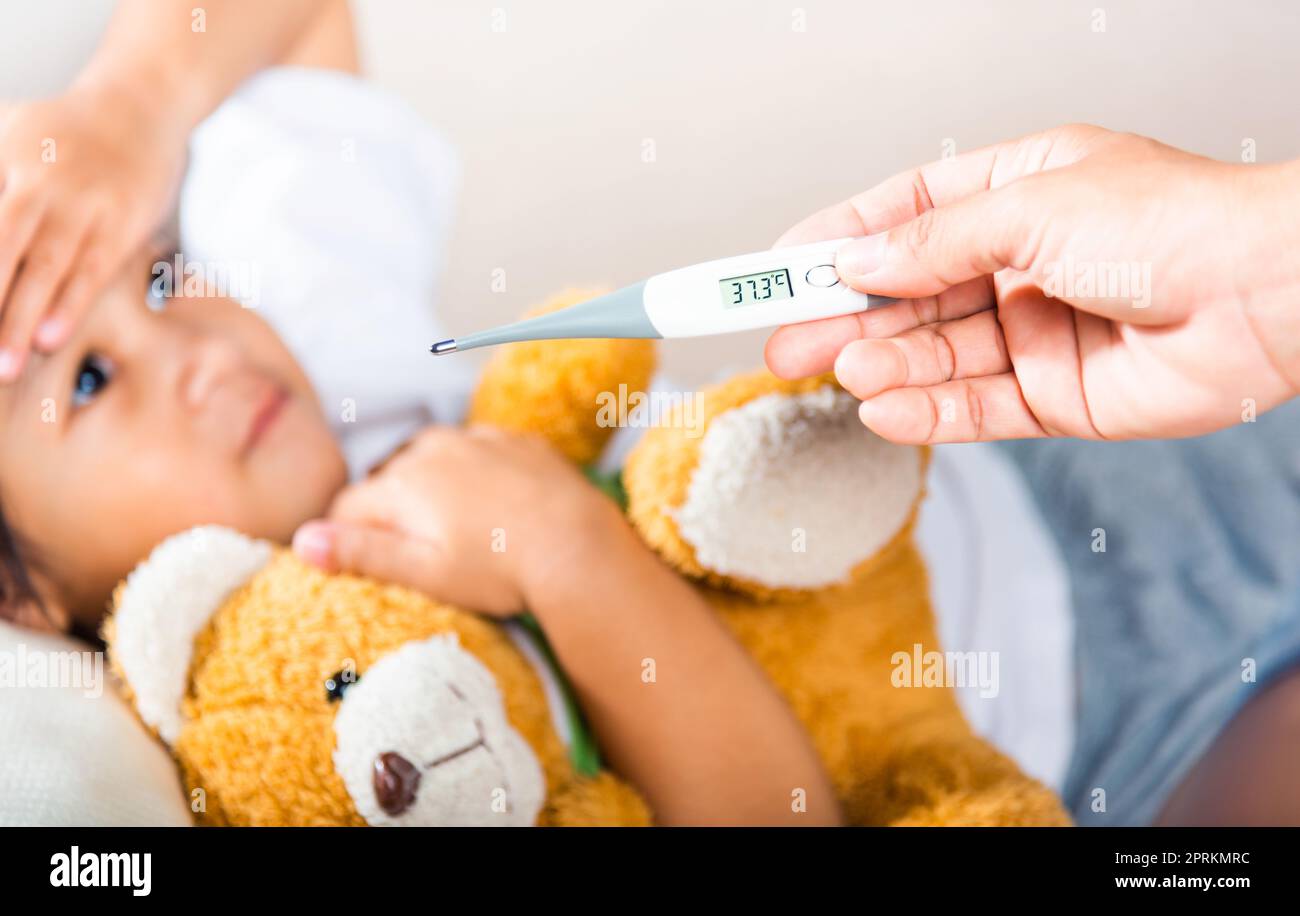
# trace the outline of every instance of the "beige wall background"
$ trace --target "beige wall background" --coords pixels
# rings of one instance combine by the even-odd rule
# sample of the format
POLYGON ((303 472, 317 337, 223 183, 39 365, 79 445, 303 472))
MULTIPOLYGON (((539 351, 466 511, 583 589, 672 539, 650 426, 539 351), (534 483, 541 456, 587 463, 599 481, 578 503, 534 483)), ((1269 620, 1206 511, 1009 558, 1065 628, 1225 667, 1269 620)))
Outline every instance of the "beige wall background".
MULTIPOLYGON (((591 0, 354 0, 365 65, 373 79, 403 95, 458 146, 464 164, 463 184, 443 303, 450 331, 462 332, 508 319, 537 299, 570 283, 619 285, 682 264, 768 246, 784 228, 807 212, 869 186, 896 171, 937 157, 948 142, 960 151, 1063 122, 1083 120, 1147 134, 1215 158, 1239 160, 1244 142, 1253 141, 1260 162, 1299 156, 1300 4, 1279 0, 1124 0, 853 2, 849 0, 626 0, 620 4, 591 0), (491 290, 495 270, 504 270, 505 291, 491 290)), ((58 90, 93 46, 112 4, 106 0, 0 1, 0 95, 22 97, 58 90)), ((761 361, 762 333, 666 344, 665 363, 675 378, 690 384, 761 361)))

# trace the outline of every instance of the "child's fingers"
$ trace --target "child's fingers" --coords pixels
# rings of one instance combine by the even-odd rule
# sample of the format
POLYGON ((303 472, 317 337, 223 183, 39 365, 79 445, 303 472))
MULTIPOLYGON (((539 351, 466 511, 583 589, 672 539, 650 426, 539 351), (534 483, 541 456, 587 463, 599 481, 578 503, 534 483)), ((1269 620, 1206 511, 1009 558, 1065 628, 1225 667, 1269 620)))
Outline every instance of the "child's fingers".
POLYGON ((998 375, 952 381, 928 387, 890 389, 860 404, 859 415, 865 425, 883 438, 902 444, 929 444, 1043 437, 1046 433, 1026 403, 1015 375, 1009 372, 998 375))
MULTIPOLYGON (((328 515, 331 521, 341 521, 365 524, 382 524, 383 516, 381 510, 384 504, 383 491, 386 485, 383 478, 373 470, 371 476, 361 481, 347 486, 335 496, 329 508, 328 515)), ((409 441, 401 446, 395 454, 387 459, 390 464, 399 454, 412 447, 409 441)))
POLYGON ((31 242, 16 275, 0 321, 0 353, 8 354, 8 358, 0 369, 9 368, 9 373, 0 372, 0 380, 11 380, 19 374, 27 358, 35 329, 72 266, 85 232, 85 223, 72 225, 51 218, 44 221, 31 242))
POLYGON ((293 549, 301 559, 327 572, 336 573, 344 572, 423 589, 438 578, 440 562, 439 553, 430 542, 381 528, 335 522, 311 521, 301 526, 293 537, 293 549))
POLYGON ((83 250, 56 301, 37 325, 34 340, 37 347, 46 352, 52 352, 64 344, 74 329, 85 316, 98 295, 110 281, 121 259, 114 250, 114 244, 103 228, 92 227, 87 234, 83 250))
MULTIPOLYGON (((40 224, 43 209, 35 197, 10 189, 0 195, 0 319, 2 319, 10 287, 20 262, 40 224)), ((9 355, 0 349, 0 381, 5 381, 17 375, 20 365, 9 365, 19 358, 18 354, 9 355)))
POLYGON ((19 188, 9 188, 0 193, 0 302, 4 302, 4 296, 21 257, 40 224, 44 209, 38 197, 19 188))
POLYGON ((516 613, 520 609, 507 593, 492 587, 492 578, 474 564, 467 564, 433 541, 385 528, 336 522, 312 521, 300 526, 293 539, 293 550, 303 560, 328 572, 343 572, 416 589, 434 599, 489 613, 516 613))
POLYGON ((981 277, 957 285, 936 295, 918 299, 906 299, 881 308, 861 313, 782 327, 777 329, 767 341, 765 359, 770 370, 779 377, 787 379, 802 378, 830 371, 843 348, 854 340, 888 338, 925 324, 962 318, 993 307, 996 301, 990 277, 981 277))
POLYGON ((865 400, 891 388, 931 386, 952 380, 999 374, 1012 371, 1001 328, 993 311, 986 310, 965 318, 922 326, 889 338, 852 341, 842 350, 835 362, 836 377, 840 384, 857 398, 865 400))

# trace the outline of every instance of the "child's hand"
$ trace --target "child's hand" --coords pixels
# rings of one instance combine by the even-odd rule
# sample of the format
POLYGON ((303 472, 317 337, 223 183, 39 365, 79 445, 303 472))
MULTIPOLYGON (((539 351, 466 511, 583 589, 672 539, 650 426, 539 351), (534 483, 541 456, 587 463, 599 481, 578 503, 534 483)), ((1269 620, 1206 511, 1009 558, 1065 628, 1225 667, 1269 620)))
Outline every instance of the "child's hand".
POLYGON ((409 586, 462 607, 505 616, 527 608, 537 616, 613 767, 645 795, 659 824, 832 824, 840 819, 834 791, 807 736, 779 694, 693 587, 659 560, 624 521, 616 507, 546 443, 493 430, 435 428, 424 433, 371 478, 341 493, 325 522, 310 522, 300 528, 293 545, 300 556, 328 570, 343 570, 409 586), (804 787, 810 804, 806 812, 792 811, 791 786, 804 787), (666 674, 649 685, 643 677, 647 658, 666 674))
POLYGON ((72 89, 61 97, 0 109, 0 383, 17 378, 33 345, 48 353, 63 344, 98 294, 132 252, 138 250, 161 223, 184 169, 186 134, 184 128, 127 93, 72 89))
POLYGON ((517 436, 486 427, 463 429, 434 427, 421 434, 368 479, 343 490, 330 509, 328 521, 306 522, 294 537, 294 550, 305 560, 330 571, 347 571, 417 588, 431 596, 478 611, 505 616, 524 610, 533 591, 543 585, 554 568, 584 569, 613 529, 624 524, 612 503, 587 482, 577 470, 542 440, 517 436))

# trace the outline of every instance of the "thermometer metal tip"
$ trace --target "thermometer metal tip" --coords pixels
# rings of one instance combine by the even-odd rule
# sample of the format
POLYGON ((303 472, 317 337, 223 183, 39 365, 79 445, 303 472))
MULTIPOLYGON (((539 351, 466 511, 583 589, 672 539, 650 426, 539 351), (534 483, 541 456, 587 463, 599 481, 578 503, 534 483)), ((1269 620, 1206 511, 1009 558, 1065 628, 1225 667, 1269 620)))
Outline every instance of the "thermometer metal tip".
POLYGON ((435 356, 509 343, 566 338, 671 338, 735 332, 851 314, 886 305, 895 300, 859 292, 841 283, 834 263, 838 249, 852 239, 845 238, 715 260, 659 274, 632 285, 565 308, 502 326, 435 343, 430 349, 435 356))
POLYGON ((648 318, 643 298, 644 280, 631 286, 552 312, 529 318, 507 325, 436 343, 429 349, 434 355, 441 355, 505 343, 570 338, 657 338, 662 336, 648 318))

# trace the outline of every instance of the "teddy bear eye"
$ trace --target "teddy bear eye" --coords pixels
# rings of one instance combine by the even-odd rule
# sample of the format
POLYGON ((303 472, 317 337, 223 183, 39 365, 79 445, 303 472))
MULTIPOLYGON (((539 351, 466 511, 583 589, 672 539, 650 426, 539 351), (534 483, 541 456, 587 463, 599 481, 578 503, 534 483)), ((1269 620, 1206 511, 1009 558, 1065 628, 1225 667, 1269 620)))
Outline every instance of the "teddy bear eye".
POLYGON ((340 701, 344 696, 347 690, 356 684, 360 676, 348 669, 341 669, 328 677, 324 683, 327 701, 331 703, 340 701))

